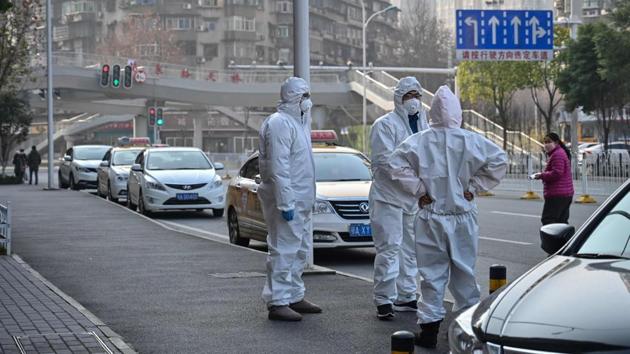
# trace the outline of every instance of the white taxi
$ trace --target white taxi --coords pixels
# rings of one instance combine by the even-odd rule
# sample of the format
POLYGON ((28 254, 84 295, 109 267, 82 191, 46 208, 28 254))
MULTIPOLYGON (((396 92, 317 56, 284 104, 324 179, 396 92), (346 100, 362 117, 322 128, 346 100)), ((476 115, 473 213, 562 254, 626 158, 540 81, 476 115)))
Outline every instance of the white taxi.
POLYGON ((134 148, 121 148, 117 147, 109 150, 105 155, 97 171, 97 194, 102 197, 106 197, 112 201, 117 202, 121 199, 127 199, 127 182, 129 175, 130 169, 134 162, 137 156, 143 149, 138 147, 134 148))
MULTIPOLYGON (((313 212, 313 240, 314 248, 373 247, 369 215, 368 195, 372 179, 369 160, 360 152, 353 149, 334 145, 337 136, 334 131, 313 131, 312 136, 316 181, 316 200, 313 212)), ((227 193, 227 205, 229 237, 231 243, 243 246, 249 245, 250 239, 266 242, 267 231, 261 205, 257 195, 257 191, 260 180, 258 162, 258 153, 254 153, 244 164, 237 175, 230 182, 227 193)))

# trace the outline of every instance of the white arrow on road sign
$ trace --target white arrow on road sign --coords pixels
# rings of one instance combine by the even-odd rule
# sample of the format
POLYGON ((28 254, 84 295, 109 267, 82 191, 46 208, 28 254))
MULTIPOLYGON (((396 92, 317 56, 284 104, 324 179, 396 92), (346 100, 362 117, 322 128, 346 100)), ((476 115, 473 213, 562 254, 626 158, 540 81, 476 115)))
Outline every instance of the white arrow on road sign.
POLYGON ((492 26, 492 44, 495 45, 496 43, 496 37, 497 27, 500 23, 500 21, 494 16, 492 16, 488 23, 492 26))
POLYGON ((541 38, 545 36, 546 32, 545 28, 539 27, 540 23, 538 19, 534 16, 527 22, 532 28, 532 41, 533 45, 537 45, 537 38, 541 38))
POLYGON ((465 20, 466 25, 475 27, 474 28, 474 46, 478 46, 478 21, 475 19, 471 17, 467 17, 465 20))
POLYGON ((514 44, 517 45, 519 44, 519 34, 518 29, 519 31, 519 26, 521 25, 521 21, 519 17, 517 16, 515 16, 511 21, 511 25, 513 26, 514 32, 514 44))

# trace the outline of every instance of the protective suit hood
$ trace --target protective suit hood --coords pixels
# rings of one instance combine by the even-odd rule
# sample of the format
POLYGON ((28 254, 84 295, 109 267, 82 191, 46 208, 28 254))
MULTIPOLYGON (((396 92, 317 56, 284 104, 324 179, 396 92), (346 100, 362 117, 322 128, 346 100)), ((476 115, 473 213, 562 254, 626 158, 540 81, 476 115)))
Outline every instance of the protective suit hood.
POLYGON ((431 127, 454 128, 460 128, 462 121, 462 111, 460 103, 456 96, 453 93, 448 86, 441 86, 435 94, 431 106, 429 114, 431 119, 431 127))
POLYGON ((278 103, 277 108, 279 112, 285 113, 295 118, 299 119, 301 116, 300 101, 303 94, 311 92, 308 84, 304 79, 297 77, 290 77, 281 85, 281 99, 278 103))
POLYGON ((409 76, 400 79, 394 90, 394 100, 395 112, 402 117, 406 119, 409 113, 404 109, 402 100, 404 95, 409 92, 414 90, 421 94, 422 94, 422 88, 418 80, 415 77, 409 76))

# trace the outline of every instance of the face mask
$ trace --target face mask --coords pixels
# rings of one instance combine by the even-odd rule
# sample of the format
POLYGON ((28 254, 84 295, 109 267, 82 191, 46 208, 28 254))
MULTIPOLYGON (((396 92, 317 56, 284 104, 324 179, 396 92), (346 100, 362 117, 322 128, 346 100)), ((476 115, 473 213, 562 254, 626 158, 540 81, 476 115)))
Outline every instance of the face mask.
POLYGON ((312 107, 312 101, 309 99, 305 99, 300 102, 300 108, 303 114, 309 111, 312 107))
POLYGON ((556 146, 557 145, 553 142, 549 143, 545 143, 544 146, 547 153, 549 153, 554 150, 556 146))
POLYGON ((413 99, 406 100, 403 104, 404 109, 406 110, 408 115, 413 115, 417 113, 418 113, 421 104, 419 100, 415 98, 411 98, 413 99))

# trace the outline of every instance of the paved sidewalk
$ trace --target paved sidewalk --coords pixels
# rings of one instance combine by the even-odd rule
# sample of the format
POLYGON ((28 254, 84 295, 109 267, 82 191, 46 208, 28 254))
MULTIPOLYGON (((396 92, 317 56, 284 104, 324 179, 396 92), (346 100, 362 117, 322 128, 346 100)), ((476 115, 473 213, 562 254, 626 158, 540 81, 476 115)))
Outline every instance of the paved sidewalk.
MULTIPOLYGON (((281 323, 268 321, 265 306, 260 297, 265 271, 265 254, 254 250, 202 239, 166 229, 157 223, 85 192, 61 191, 42 191, 41 187, 24 185, 0 188, 0 199, 10 199, 14 208, 14 251, 43 276, 85 307, 120 335, 137 351, 143 353, 297 353, 390 353, 390 335, 399 329, 416 330, 415 313, 400 313, 393 322, 377 321, 372 300, 372 283, 340 275, 309 275, 305 277, 308 298, 322 306, 325 312, 320 315, 307 315, 300 323, 281 323)), ((443 325, 442 337, 438 349, 429 353, 448 352, 445 335, 450 316, 443 325)))
POLYGON ((88 312, 63 294, 34 271, 18 257, 0 256, 0 353, 111 353, 134 352, 128 349, 118 336, 88 312), (113 341, 121 347, 116 347, 113 341))

